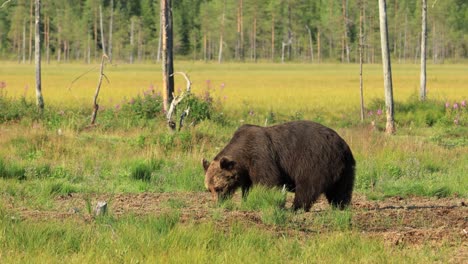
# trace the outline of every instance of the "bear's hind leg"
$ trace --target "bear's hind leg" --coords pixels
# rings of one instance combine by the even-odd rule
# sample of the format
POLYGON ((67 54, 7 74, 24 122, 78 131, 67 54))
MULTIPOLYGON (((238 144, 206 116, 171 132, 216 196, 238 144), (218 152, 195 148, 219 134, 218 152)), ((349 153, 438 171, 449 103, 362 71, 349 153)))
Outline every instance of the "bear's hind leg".
POLYGON ((341 179, 332 185, 325 193, 325 195, 328 201, 332 206, 341 210, 345 209, 351 202, 353 188, 354 180, 353 176, 346 175, 341 177, 341 179))
POLYGON ((295 193, 295 197, 293 203, 293 208, 295 211, 300 209, 304 209, 304 211, 309 212, 312 205, 318 198, 319 194, 315 193, 308 191, 310 192, 305 191, 300 188, 296 188, 295 193))

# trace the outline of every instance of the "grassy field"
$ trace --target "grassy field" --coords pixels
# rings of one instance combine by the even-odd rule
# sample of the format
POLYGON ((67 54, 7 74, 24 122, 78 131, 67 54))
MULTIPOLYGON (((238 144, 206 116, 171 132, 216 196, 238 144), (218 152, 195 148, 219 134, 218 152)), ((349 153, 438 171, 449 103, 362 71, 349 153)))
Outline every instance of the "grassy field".
MULTIPOLYGON (((92 101, 98 78, 98 68, 75 80, 94 66, 78 64, 43 65, 43 88, 46 110, 42 115, 37 113, 34 104, 34 66, 3 62, 0 68, 0 241, 0 263, 48 262, 97 263, 133 262, 214 263, 301 263, 318 262, 391 263, 466 262, 466 199, 468 195, 468 108, 461 103, 468 98, 467 65, 428 65, 428 103, 417 102, 419 70, 417 65, 393 65, 397 134, 389 137, 383 133, 384 119, 377 110, 384 108, 381 65, 364 65, 364 92, 367 111, 364 124, 359 121, 359 84, 358 65, 258 64, 207 64, 199 62, 180 62, 175 65, 176 70, 188 73, 193 83, 192 90, 199 97, 191 115, 203 117, 193 126, 188 126, 178 132, 169 132, 159 112, 160 68, 158 64, 130 65, 107 65, 105 73, 109 80, 102 86, 97 126, 89 126, 92 101), (311 119, 332 127, 349 143, 357 161, 356 199, 351 209, 343 212, 333 210, 321 201, 311 213, 288 211, 291 196, 285 197, 279 192, 260 189, 243 202, 238 198, 220 205, 213 205, 203 187, 202 157, 212 159, 228 141, 241 123, 270 124, 297 119, 311 119), (109 214, 103 217, 93 217, 92 208, 102 198, 110 203, 109 214)), ((176 90, 184 90, 186 84, 182 77, 176 76, 176 90)))

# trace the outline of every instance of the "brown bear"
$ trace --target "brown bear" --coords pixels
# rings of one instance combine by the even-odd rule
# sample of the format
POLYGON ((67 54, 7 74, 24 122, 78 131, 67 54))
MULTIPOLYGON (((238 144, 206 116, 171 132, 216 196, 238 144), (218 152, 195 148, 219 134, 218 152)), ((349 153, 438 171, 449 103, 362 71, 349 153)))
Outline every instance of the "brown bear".
POLYGON ((244 198, 253 184, 258 184, 270 187, 285 187, 290 191, 295 192, 293 208, 308 211, 320 194, 324 193, 329 203, 333 206, 343 209, 351 202, 355 173, 355 161, 352 153, 346 142, 333 130, 320 124, 309 121, 295 121, 273 126, 263 127, 252 125, 243 125, 235 132, 233 137, 225 148, 210 163, 204 159, 202 161, 205 172, 205 187, 212 193, 214 200, 229 198, 240 186, 244 198))

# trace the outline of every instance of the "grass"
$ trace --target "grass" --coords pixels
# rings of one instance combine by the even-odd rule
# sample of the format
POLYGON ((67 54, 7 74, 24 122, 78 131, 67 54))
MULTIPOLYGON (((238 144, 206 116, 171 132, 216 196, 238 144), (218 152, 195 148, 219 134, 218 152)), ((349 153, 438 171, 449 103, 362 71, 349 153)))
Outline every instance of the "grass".
MULTIPOLYGON (((411 262, 420 263, 449 261, 454 249, 450 247, 387 247, 382 239, 365 236, 351 226, 352 211, 325 210, 314 215, 313 225, 322 231, 305 238, 298 233, 273 232, 272 229, 293 228, 290 221, 301 215, 284 208, 285 196, 278 190, 254 188, 246 199, 239 203, 229 200, 208 212, 208 221, 201 223, 191 219, 182 219, 179 213, 186 205, 175 197, 164 204, 171 212, 157 216, 107 216, 87 222, 71 219, 49 222, 18 218, 12 205, 20 204, 40 210, 51 210, 54 198, 77 193, 84 194, 88 215, 92 210, 90 196, 95 193, 120 193, 204 191, 201 159, 214 157, 229 140, 237 127, 243 123, 270 124, 288 120, 307 119, 318 121, 335 129, 350 144, 357 162, 355 191, 374 199, 396 196, 467 197, 468 167, 467 108, 455 110, 452 105, 467 99, 468 81, 465 65, 428 65, 428 103, 419 103, 416 98, 420 70, 414 65, 394 65, 394 86, 397 132, 395 136, 386 136, 381 131, 384 126, 383 116, 375 114, 383 107, 381 65, 365 65, 364 84, 367 112, 365 124, 359 121, 358 65, 260 64, 206 64, 198 62, 181 62, 175 65, 177 70, 188 72, 193 83, 193 91, 202 98, 208 94, 214 99, 212 106, 196 104, 199 111, 195 127, 187 127, 176 133, 169 133, 159 111, 160 101, 150 100, 160 89, 160 65, 108 65, 105 71, 111 83, 104 83, 100 95, 102 107, 97 119, 98 125, 92 128, 88 127, 97 73, 88 74, 70 85, 73 79, 93 66, 77 64, 43 65, 43 90, 47 110, 41 115, 35 111, 33 66, 6 62, 0 70, 0 80, 8 84, 0 92, 0 263, 59 262, 65 258, 71 263, 94 262, 102 263, 127 262, 237 262, 241 263, 290 262, 340 262, 378 263, 411 262), (259 211, 264 229, 238 222, 223 226, 219 224, 226 211, 259 211), (134 98, 141 101, 136 104, 128 104, 134 98), (154 87, 154 93, 148 94, 149 87, 154 87), (369 126, 373 120, 375 128, 369 126)), ((176 90, 185 88, 185 81, 177 76, 176 90)))
POLYGON ((240 222, 232 223, 229 227, 221 228, 213 222, 198 224, 194 223, 182 224, 177 211, 159 216, 128 216, 118 219, 108 216, 100 218, 92 224, 84 224, 80 222, 37 222, 14 220, 8 212, 3 208, 0 212, 0 243, 2 247, 2 254, 0 258, 4 263, 22 263, 34 259, 35 262, 60 263, 65 257, 69 263, 90 262, 94 263, 137 262, 192 263, 221 262, 240 263, 294 263, 298 262, 351 263, 409 263, 427 263, 436 261, 445 262, 450 259, 452 251, 447 247, 432 248, 425 246, 413 249, 401 248, 387 248, 380 239, 363 237, 358 232, 346 230, 302 237, 294 234, 279 236, 273 233, 261 231, 254 227, 250 227, 240 222))

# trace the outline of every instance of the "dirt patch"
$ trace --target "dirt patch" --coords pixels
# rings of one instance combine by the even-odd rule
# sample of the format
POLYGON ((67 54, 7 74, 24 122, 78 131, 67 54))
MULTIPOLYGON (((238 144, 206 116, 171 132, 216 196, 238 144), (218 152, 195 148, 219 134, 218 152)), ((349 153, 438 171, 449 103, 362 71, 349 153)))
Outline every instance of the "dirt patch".
MULTIPOLYGON (((218 207, 211 202, 209 193, 201 192, 177 192, 171 193, 111 194, 88 195, 78 194, 56 197, 47 209, 34 209, 27 206, 6 202, 10 210, 16 213, 16 217, 26 220, 53 220, 60 221, 71 219, 87 222, 92 221, 92 207, 99 201, 107 201, 109 206, 109 212, 116 217, 121 217, 128 214, 141 215, 159 215, 176 209, 181 213, 181 222, 201 222, 213 220, 218 226, 227 228, 234 222, 245 222, 250 226, 257 226, 263 229, 280 234, 288 233, 303 236, 329 231, 330 227, 325 224, 317 223, 316 219, 329 210, 329 204, 322 198, 313 206, 311 212, 293 214, 286 225, 280 226, 265 224, 262 220, 261 212, 223 209, 218 207)), ((398 197, 390 198, 380 201, 371 201, 360 195, 354 195, 351 213, 350 228, 368 236, 383 238, 386 243, 393 245, 415 245, 429 244, 434 246, 447 245, 460 247, 459 257, 465 259, 468 248, 468 208, 463 198, 446 198, 440 199, 415 197, 403 199, 398 197)), ((292 202, 292 196, 288 196, 286 207, 290 207, 292 202)), ((234 203, 240 203, 240 196, 234 196, 234 203)))

